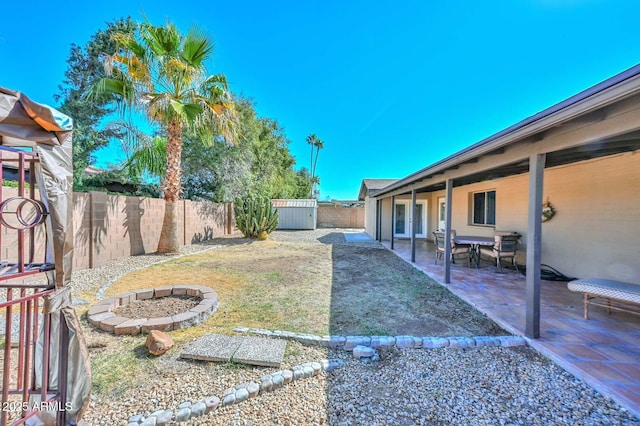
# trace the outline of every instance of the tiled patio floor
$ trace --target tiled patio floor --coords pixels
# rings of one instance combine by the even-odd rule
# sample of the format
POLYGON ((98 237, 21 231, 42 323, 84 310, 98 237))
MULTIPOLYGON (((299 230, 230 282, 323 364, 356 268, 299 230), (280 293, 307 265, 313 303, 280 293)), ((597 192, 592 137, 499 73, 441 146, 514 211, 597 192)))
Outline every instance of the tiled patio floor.
MULTIPOLYGON (((602 307, 590 307, 589 321, 583 319, 582 295, 568 290, 565 282, 542 281, 540 322, 541 338, 529 341, 530 345, 575 376, 583 380, 602 394, 607 395, 640 418, 640 316, 615 311, 609 316, 602 307)), ((511 333, 521 335, 525 333, 525 276, 507 268, 501 275, 490 263, 483 261, 479 269, 467 267, 466 259, 451 266, 451 282, 447 287, 454 293, 483 312, 511 333)), ((415 266, 439 282, 444 284, 444 268, 441 260, 434 266, 434 246, 423 240, 416 243, 416 259, 415 266)), ((396 239, 394 252, 409 262, 411 253, 410 241, 396 239)), ((391 243, 385 240, 384 245, 389 248, 391 243)), ((561 265, 551 265, 561 271, 561 265)))

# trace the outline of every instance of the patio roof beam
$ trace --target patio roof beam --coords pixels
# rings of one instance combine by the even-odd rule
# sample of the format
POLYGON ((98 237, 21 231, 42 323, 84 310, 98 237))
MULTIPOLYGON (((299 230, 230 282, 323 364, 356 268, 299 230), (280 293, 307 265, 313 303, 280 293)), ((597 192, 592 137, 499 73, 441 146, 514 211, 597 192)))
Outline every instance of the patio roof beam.
POLYGON ((526 318, 525 335, 530 338, 535 339, 540 337, 540 299, 541 277, 541 234, 543 191, 543 182, 546 154, 535 154, 530 157, 529 205, 528 210, 528 218, 526 264, 526 318))

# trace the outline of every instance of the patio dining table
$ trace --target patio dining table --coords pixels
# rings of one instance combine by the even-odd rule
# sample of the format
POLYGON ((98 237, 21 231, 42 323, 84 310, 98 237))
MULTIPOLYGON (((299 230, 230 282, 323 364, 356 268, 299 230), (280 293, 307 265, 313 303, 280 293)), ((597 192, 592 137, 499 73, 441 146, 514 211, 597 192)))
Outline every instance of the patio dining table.
POLYGON ((480 246, 493 246, 495 243, 495 238, 491 237, 476 236, 464 235, 458 235, 454 237, 454 242, 457 244, 469 244, 471 248, 470 254, 471 260, 475 260, 476 264, 476 268, 479 268, 480 260, 480 246))

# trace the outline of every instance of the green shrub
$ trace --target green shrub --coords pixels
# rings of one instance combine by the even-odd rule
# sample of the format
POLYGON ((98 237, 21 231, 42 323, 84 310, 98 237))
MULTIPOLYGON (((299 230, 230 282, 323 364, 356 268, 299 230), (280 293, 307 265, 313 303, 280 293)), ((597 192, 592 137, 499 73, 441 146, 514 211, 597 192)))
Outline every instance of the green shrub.
POLYGON ((269 198, 262 196, 248 196, 241 199, 236 199, 234 206, 237 227, 243 233, 245 237, 256 238, 260 240, 266 240, 269 234, 275 230, 278 224, 278 211, 274 209, 269 198))

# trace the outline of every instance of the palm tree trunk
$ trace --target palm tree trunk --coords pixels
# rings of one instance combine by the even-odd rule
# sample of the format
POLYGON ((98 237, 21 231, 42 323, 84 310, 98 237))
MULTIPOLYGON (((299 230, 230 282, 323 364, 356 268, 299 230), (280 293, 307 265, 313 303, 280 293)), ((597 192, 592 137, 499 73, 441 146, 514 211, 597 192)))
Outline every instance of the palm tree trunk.
POLYGON ((167 146, 167 165, 164 185, 165 210, 162 227, 157 252, 160 253, 174 253, 179 251, 180 244, 179 225, 179 200, 181 189, 181 163, 182 141, 182 128, 180 122, 174 121, 168 125, 167 146))
POLYGON ((316 152, 315 158, 313 166, 313 173, 315 177, 319 152, 320 151, 320 147, 318 145, 316 152))

